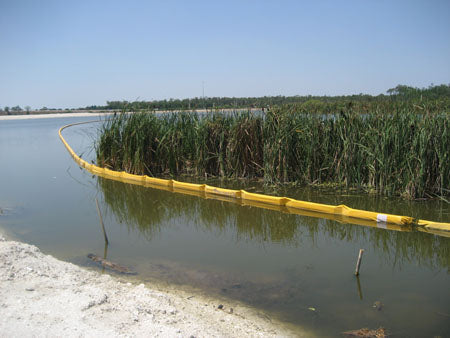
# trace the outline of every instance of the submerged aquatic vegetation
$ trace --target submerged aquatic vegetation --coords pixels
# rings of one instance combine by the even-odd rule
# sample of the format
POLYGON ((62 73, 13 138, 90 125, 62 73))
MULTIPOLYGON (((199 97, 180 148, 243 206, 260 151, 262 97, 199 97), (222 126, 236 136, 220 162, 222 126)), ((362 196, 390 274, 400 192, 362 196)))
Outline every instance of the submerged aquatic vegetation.
POLYGON ((450 189, 450 114, 428 109, 422 113, 398 106, 392 111, 377 110, 363 114, 357 113, 350 107, 335 114, 321 114, 299 111, 293 106, 280 106, 262 114, 248 112, 199 114, 186 112, 157 115, 153 113, 120 114, 104 123, 100 131, 96 146, 98 165, 135 174, 174 176, 186 174, 202 177, 223 177, 261 179, 270 184, 288 183, 305 184, 338 184, 347 188, 356 188, 387 195, 401 195, 407 198, 415 198, 435 196, 449 196, 450 189))

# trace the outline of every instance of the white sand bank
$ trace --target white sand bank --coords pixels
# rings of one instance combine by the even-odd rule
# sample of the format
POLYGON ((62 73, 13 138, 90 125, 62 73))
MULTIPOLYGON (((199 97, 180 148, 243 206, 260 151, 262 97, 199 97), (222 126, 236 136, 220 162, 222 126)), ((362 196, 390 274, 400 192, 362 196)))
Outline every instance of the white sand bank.
POLYGON ((0 337, 61 336, 69 337, 90 336, 101 337, 105 336, 186 337, 238 337, 303 336, 312 337, 311 333, 295 331, 255 310, 235 301, 225 302, 195 294, 174 290, 159 290, 157 286, 153 287, 122 282, 111 276, 83 269, 70 263, 60 261, 49 255, 45 255, 35 246, 7 240, 0 234, 0 337), (223 304, 223 309, 218 309, 218 304, 223 304))
POLYGON ((84 117, 101 116, 105 116, 113 114, 114 113, 94 113, 84 112, 81 112, 77 113, 60 113, 44 114, 40 114, 18 115, 1 115, 0 117, 0 121, 3 120, 16 120, 37 119, 53 118, 76 117, 84 117))

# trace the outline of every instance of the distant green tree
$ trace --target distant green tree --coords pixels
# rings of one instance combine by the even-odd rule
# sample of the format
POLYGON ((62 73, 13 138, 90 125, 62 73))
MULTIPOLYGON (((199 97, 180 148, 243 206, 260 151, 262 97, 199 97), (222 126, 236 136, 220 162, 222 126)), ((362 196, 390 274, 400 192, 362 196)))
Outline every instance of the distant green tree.
POLYGON ((306 112, 328 113, 332 113, 351 108, 356 111, 366 112, 386 106, 396 102, 396 104, 432 104, 439 104, 446 111, 450 105, 450 84, 435 85, 431 84, 428 88, 417 88, 405 85, 398 85, 387 90, 387 95, 382 94, 375 96, 364 94, 341 96, 283 96, 245 97, 198 97, 187 99, 176 99, 145 101, 107 101, 105 106, 95 106, 87 107, 87 109, 113 109, 127 111, 154 110, 168 110, 170 111, 192 109, 227 109, 268 108, 283 105, 288 105, 295 106, 295 110, 306 112))
POLYGON ((26 113, 29 114, 31 109, 31 107, 27 105, 28 106, 25 106, 26 113))

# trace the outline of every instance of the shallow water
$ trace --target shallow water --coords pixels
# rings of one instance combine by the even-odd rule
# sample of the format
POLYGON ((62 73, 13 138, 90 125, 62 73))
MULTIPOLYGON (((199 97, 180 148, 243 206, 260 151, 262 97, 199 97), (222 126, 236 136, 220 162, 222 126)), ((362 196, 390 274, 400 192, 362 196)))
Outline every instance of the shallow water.
MULTIPOLYGON (((127 184, 95 177, 78 167, 60 142, 56 131, 64 124, 87 120, 83 118, 57 118, 45 120, 0 121, 0 208, 5 211, 0 216, 0 223, 21 240, 37 245, 46 253, 83 265, 91 265, 86 254, 104 255, 104 244, 94 199, 99 199, 110 243, 106 258, 139 272, 135 278, 145 281, 160 280, 174 284, 195 286, 211 293, 239 300, 269 311, 284 320, 313 330, 322 336, 337 336, 340 332, 367 327, 372 328, 385 327, 395 336, 450 336, 450 239, 419 232, 400 232, 340 223, 336 221, 290 214, 127 184), (353 274, 359 248, 365 249, 359 280, 353 274), (373 306, 377 300, 383 304, 380 310, 373 306)), ((411 202, 372 196, 294 188, 276 191, 248 182, 219 182, 211 184, 233 187, 244 187, 253 192, 259 191, 329 204, 345 204, 354 208, 411 216, 436 221, 450 222, 450 205, 440 201, 411 202)), ((63 133, 75 151, 86 159, 93 159, 92 143, 98 123, 66 129, 63 133)))

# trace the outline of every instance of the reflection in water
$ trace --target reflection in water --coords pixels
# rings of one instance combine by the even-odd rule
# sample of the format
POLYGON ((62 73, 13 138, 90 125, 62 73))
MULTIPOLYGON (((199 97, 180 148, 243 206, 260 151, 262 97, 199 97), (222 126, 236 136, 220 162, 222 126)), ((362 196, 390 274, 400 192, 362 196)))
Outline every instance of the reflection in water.
POLYGON ((401 232, 368 228, 338 222, 328 219, 301 216, 246 206, 242 206, 232 200, 225 202, 202 199, 130 184, 126 184, 98 177, 99 185, 104 194, 104 198, 107 205, 121 223, 126 224, 131 230, 137 230, 150 241, 160 232, 162 226, 167 226, 169 219, 180 218, 194 223, 202 230, 214 232, 231 230, 235 232, 237 240, 262 243, 267 242, 275 242, 290 246, 297 246, 306 240, 314 243, 318 235, 325 235, 331 238, 349 242, 363 240, 374 249, 382 252, 387 262, 393 266, 401 266, 403 262, 415 260, 421 265, 432 267, 444 268, 450 271, 450 251, 449 240, 438 236, 428 235, 413 231, 401 232))
MULTIPOLYGON (((285 320, 312 330, 323 336, 336 336, 341 332, 360 327, 386 327, 402 336, 420 336, 433 334, 448 335, 450 331, 444 320, 436 316, 436 312, 448 313, 448 296, 441 294, 448 282, 447 274, 450 270, 450 239, 401 228, 394 231, 375 228, 370 224, 356 225, 345 223, 344 219, 337 220, 293 214, 288 210, 279 211, 238 204, 233 200, 221 201, 129 184, 98 177, 98 185, 104 196, 107 211, 116 220, 126 225, 132 237, 145 237, 145 242, 136 256, 131 255, 127 264, 134 265, 139 274, 138 278, 145 281, 164 280, 172 284, 189 285, 271 311, 285 320), (360 278, 353 276, 355 262, 359 248, 365 248, 368 253, 362 265, 362 274, 360 278), (379 300, 388 305, 381 311, 374 310, 373 303, 379 300)), ((373 202, 368 198, 364 202, 359 195, 354 202, 330 196, 319 196, 305 189, 304 194, 311 194, 305 199, 326 203, 325 199, 334 199, 352 206, 373 202)), ((394 203, 383 205, 380 201, 375 207, 390 209, 394 203)), ((121 249, 122 253, 133 248, 121 249)))
POLYGON ((355 276, 356 281, 357 283, 357 287, 358 293, 360 300, 363 300, 363 296, 361 286, 360 280, 359 276, 355 276))

